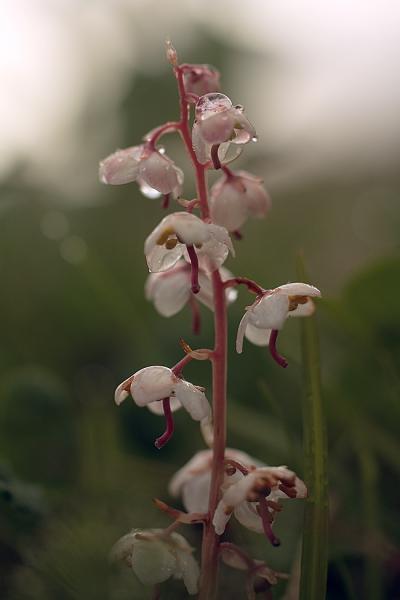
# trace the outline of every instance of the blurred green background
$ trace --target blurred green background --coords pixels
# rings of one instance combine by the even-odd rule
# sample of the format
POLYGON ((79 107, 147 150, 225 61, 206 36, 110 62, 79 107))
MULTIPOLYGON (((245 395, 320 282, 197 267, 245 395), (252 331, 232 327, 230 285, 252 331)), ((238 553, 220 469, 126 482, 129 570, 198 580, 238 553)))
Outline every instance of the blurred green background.
MULTIPOLYGON (((179 336, 195 346, 210 346, 212 337, 212 314, 202 309, 202 330, 198 340, 191 334, 189 309, 166 321, 144 299, 143 288, 147 273, 143 252, 143 240, 163 215, 158 202, 143 198, 135 185, 103 188, 96 181, 98 160, 118 148, 136 144, 147 130, 177 115, 175 83, 163 56, 163 34, 151 38, 158 55, 152 67, 141 62, 134 72, 126 68, 118 97, 97 112, 99 99, 85 102, 79 116, 81 158, 89 174, 89 185, 68 185, 75 182, 75 163, 53 168, 51 184, 36 175, 26 156, 17 160, 2 179, 0 190, 1 339, 0 348, 0 597, 15 600, 130 599, 152 597, 129 573, 108 567, 108 552, 114 541, 133 527, 165 527, 169 521, 152 506, 154 496, 172 503, 165 489, 172 474, 203 446, 196 424, 184 414, 176 414, 176 432, 171 442, 160 452, 152 444, 163 429, 163 420, 127 401, 118 410, 113 402, 114 387, 131 373, 149 364, 173 365, 181 356, 179 336), (118 122, 116 133, 102 140, 98 131, 118 122), (96 139, 95 151, 84 151, 96 139)), ((322 290, 323 298, 318 304, 323 386, 328 425, 331 520, 328 598, 400 599, 399 505, 400 426, 400 334, 399 181, 390 155, 387 169, 360 169, 358 155, 341 177, 333 167, 305 177, 292 175, 289 186, 277 175, 280 163, 290 164, 291 154, 264 139, 234 164, 264 177, 272 196, 273 210, 265 221, 247 223, 242 242, 235 242, 237 257, 226 264, 236 274, 254 278, 267 288, 296 279, 296 256, 302 251, 312 282, 322 290)), ((291 365, 282 372, 264 350, 247 343, 242 357, 234 353, 235 331, 249 298, 244 291, 230 310, 229 443, 270 464, 287 464, 302 475, 301 403, 303 394, 298 323, 290 321, 278 341, 291 365)), ((195 44, 182 37, 183 61, 212 63, 223 73, 224 91, 242 103, 233 65, 239 54, 243 63, 263 65, 266 81, 277 65, 276 57, 263 56, 203 25, 196 25, 195 44)), ((232 539, 275 568, 290 571, 298 553, 301 524, 301 505, 290 502, 276 525, 284 544, 275 550, 263 538, 232 525, 232 539)), ((242 598, 241 576, 223 571, 223 598, 242 598)), ((210 389, 209 365, 201 363, 188 367, 189 379, 210 389)), ((186 598, 181 583, 162 586, 162 598, 186 598)), ((177 141, 167 139, 167 150, 181 166, 188 166, 177 141)), ((197 546, 201 532, 184 527, 182 532, 197 546)), ((186 170, 185 197, 193 197, 194 188, 190 173, 186 170)), ((277 588, 276 597, 290 600, 283 586, 277 588)), ((99 46, 113 43, 105 37, 95 40, 99 46)))

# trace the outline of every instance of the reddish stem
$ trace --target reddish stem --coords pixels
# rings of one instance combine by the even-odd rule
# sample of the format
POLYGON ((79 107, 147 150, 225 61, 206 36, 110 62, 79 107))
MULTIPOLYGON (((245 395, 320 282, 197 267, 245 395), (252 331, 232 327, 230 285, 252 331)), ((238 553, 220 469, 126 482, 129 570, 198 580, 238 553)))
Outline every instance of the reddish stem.
POLYGON ((186 365, 193 360, 193 356, 189 355, 191 354, 187 354, 171 369, 174 374, 174 375, 179 376, 186 365))
MULTIPOLYGON (((220 497, 220 491, 224 475, 224 458, 226 442, 226 397, 227 375, 227 317, 224 286, 218 270, 212 273, 214 305, 215 346, 212 356, 214 437, 212 467, 208 512, 210 516, 214 514, 220 497)), ((193 148, 191 134, 189 128, 189 106, 185 97, 184 72, 186 65, 175 67, 174 71, 177 78, 180 103, 180 132, 195 171, 197 194, 202 217, 206 222, 209 218, 208 193, 207 189, 206 172, 208 165, 202 165, 198 160, 193 148)), ((204 525, 202 545, 202 560, 200 582, 199 600, 215 600, 217 592, 218 558, 219 537, 215 532, 210 518, 204 525)))
POLYGON ((155 149, 155 145, 158 140, 162 135, 176 131, 180 129, 180 122, 167 122, 153 130, 150 137, 146 141, 149 147, 153 150, 155 149))
POLYGON ((249 291, 253 292, 258 295, 263 295, 266 291, 254 281, 248 278, 244 277, 234 277, 236 278, 226 280, 223 284, 225 288, 231 287, 235 287, 238 285, 245 285, 249 291))
MULTIPOLYGON (((214 515, 220 496, 220 492, 224 476, 224 459, 226 443, 226 396, 227 374, 227 317, 224 286, 218 271, 214 271, 212 276, 214 299, 215 346, 212 360, 213 370, 213 402, 214 438, 210 492, 208 507, 210 515, 214 515)), ((199 600, 210 600, 216 597, 218 566, 218 555, 219 537, 215 532, 211 521, 204 526, 202 549, 202 569, 200 583, 200 591, 199 600)))
POLYGON ((211 147, 211 157, 213 165, 215 170, 217 170, 221 169, 221 164, 218 153, 220 144, 216 144, 211 147))
POLYGON ((278 330, 272 330, 270 335, 269 344, 269 349, 272 357, 275 361, 279 365, 283 368, 285 368, 289 365, 287 361, 283 356, 279 354, 276 347, 276 343, 278 335, 278 330))
POLYGON ((168 193, 169 194, 165 194, 162 200, 161 207, 162 209, 167 210, 169 206, 170 200, 170 194, 168 193))
POLYGON ((271 516, 268 507, 266 499, 262 496, 259 501, 258 510, 262 523, 264 532, 266 536, 273 546, 276 547, 280 546, 280 541, 275 535, 272 530, 271 520, 271 516))
POLYGON ((190 298, 190 306, 192 313, 192 330, 193 334, 197 335, 200 333, 201 325, 201 318, 200 313, 199 306, 196 300, 192 295, 190 298))
POLYGON ((165 417, 166 423, 166 428, 164 432, 161 436, 156 439, 155 444, 156 448, 160 449, 169 441, 173 434, 174 430, 174 423, 171 409, 170 404, 170 398, 168 397, 162 400, 163 404, 163 409, 165 417))
POLYGON ((189 129, 189 105, 185 98, 184 71, 188 65, 182 65, 178 67, 175 67, 174 71, 177 79, 180 105, 180 123, 179 130, 195 170, 196 177, 197 195, 201 208, 202 216, 206 220, 209 216, 209 210, 207 198, 207 188, 205 174, 206 167, 198 162, 197 157, 193 148, 190 130, 189 129))
POLYGON ((199 279, 198 281, 199 273, 199 267, 197 255, 193 245, 188 245, 186 246, 191 265, 191 289, 193 294, 197 294, 200 290, 199 279))
POLYGON ((236 230, 232 231, 232 234, 236 240, 241 241, 243 239, 243 235, 239 230, 236 230))

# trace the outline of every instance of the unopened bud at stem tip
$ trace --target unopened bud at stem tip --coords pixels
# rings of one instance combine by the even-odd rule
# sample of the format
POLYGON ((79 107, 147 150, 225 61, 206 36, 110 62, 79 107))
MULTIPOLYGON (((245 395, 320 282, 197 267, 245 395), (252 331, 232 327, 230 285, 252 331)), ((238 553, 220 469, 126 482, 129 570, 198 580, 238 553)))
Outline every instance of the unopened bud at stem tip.
POLYGON ((168 61, 172 66, 176 67, 178 64, 178 58, 176 50, 172 44, 171 40, 167 39, 165 43, 166 52, 166 56, 168 61))

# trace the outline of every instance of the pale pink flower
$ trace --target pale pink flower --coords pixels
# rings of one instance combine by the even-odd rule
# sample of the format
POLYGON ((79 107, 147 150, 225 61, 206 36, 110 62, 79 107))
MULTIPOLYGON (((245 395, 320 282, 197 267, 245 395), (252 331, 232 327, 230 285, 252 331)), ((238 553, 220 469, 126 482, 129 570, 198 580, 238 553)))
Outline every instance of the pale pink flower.
MULTIPOLYGON (((237 520, 248 529, 260 533, 264 532, 273 544, 278 546, 279 542, 273 533, 271 525, 275 518, 276 514, 281 508, 277 501, 288 498, 304 498, 307 494, 305 484, 291 471, 286 467, 268 467, 259 461, 238 450, 226 448, 225 459, 227 466, 222 487, 223 495, 213 518, 213 524, 218 535, 222 534, 229 519, 233 513, 237 520), (259 509, 260 501, 268 514, 260 514, 259 509)), ((194 457, 175 474, 169 485, 169 491, 172 496, 181 497, 184 506, 189 513, 206 513, 208 509, 208 503, 211 480, 212 450, 206 450, 196 453, 194 457)))
POLYGON ((229 231, 235 231, 241 228, 249 216, 257 218, 261 218, 266 215, 271 205, 271 200, 264 187, 262 179, 256 177, 245 171, 237 171, 224 175, 212 186, 209 200, 210 204, 210 213, 213 222, 224 227, 229 231))
POLYGON ((197 96, 202 96, 209 93, 218 91, 220 87, 220 74, 215 68, 208 65, 198 65, 194 64, 185 69, 184 77, 185 89, 187 93, 195 94, 197 96))
MULTIPOLYGON (((155 273, 150 273, 145 284, 145 291, 146 299, 152 301, 157 311, 163 316, 170 317, 176 314, 194 297, 211 310, 214 310, 212 281, 211 283, 210 274, 200 269, 198 279, 200 287, 200 291, 194 296, 191 288, 191 266, 181 258, 172 268, 167 271, 155 273)), ((225 292, 227 304, 235 301, 237 297, 237 290, 228 287, 225 292)), ((220 267, 221 280, 225 281, 234 277, 225 267, 220 267)))
POLYGON ((116 185, 129 183, 135 181, 139 183, 142 192, 149 197, 157 197, 162 194, 166 195, 171 193, 177 198, 181 193, 184 174, 162 150, 153 148, 146 143, 141 145, 119 150, 109 156, 100 163, 99 174, 100 180, 106 184, 116 185))
MULTIPOLYGON (((208 503, 211 479, 212 450, 203 450, 196 453, 189 462, 184 465, 180 470, 176 472, 169 484, 169 491, 172 496, 177 497, 181 497, 183 504, 188 512, 201 513, 206 513, 208 509, 208 503)), ((226 448, 225 455, 226 459, 232 459, 244 465, 248 468, 254 468, 263 464, 259 461, 254 459, 247 454, 239 450, 226 448)), ((225 476, 225 483, 236 481, 235 475, 225 476)))
POLYGON ((280 330, 288 317, 303 317, 312 315, 315 309, 312 297, 318 297, 322 294, 316 287, 303 283, 289 283, 268 291, 258 297, 252 305, 248 307, 239 325, 236 342, 237 353, 242 353, 244 336, 256 345, 265 346, 270 343, 271 332, 280 330))
POLYGON ((152 413, 163 415, 163 399, 169 398, 172 412, 183 406, 193 419, 197 421, 209 420, 211 413, 210 406, 202 388, 194 385, 175 375, 172 370, 164 366, 150 366, 139 370, 118 386, 115 392, 115 401, 118 406, 131 394, 134 401, 140 407, 147 406, 152 413))
POLYGON ((192 134, 193 146, 198 159, 202 163, 207 163, 212 157, 212 148, 217 147, 218 156, 220 161, 225 163, 237 157, 240 152, 240 146, 256 139, 256 131, 245 115, 241 106, 233 106, 231 100, 222 93, 210 93, 201 97, 196 104, 196 117, 192 134), (227 155, 230 143, 237 147, 234 156, 229 159, 227 155))
POLYGON ((182 579, 187 590, 190 595, 196 594, 198 590, 199 568, 197 561, 193 556, 193 549, 182 535, 175 532, 168 532, 162 529, 134 529, 116 542, 111 551, 110 557, 113 562, 121 562, 130 568, 144 585, 156 585, 165 581, 171 577, 178 579, 182 579))
POLYGON ((271 526, 280 507, 277 501, 286 498, 304 498, 308 495, 304 482, 285 466, 278 467, 259 467, 244 474, 239 471, 236 472, 236 480, 232 485, 227 485, 213 517, 213 523, 216 533, 220 536, 224 531, 227 523, 233 514, 240 523, 247 528, 258 533, 265 533, 273 545, 279 545, 279 540, 274 536, 271 526))
POLYGON ((192 257, 187 255, 187 251, 190 247, 198 258, 200 267, 207 272, 216 270, 223 264, 230 251, 234 256, 234 251, 229 234, 226 229, 215 224, 203 222, 200 218, 192 214, 184 212, 171 213, 163 218, 146 240, 144 250, 150 272, 160 272, 168 270, 175 265, 183 255, 193 263, 192 257))

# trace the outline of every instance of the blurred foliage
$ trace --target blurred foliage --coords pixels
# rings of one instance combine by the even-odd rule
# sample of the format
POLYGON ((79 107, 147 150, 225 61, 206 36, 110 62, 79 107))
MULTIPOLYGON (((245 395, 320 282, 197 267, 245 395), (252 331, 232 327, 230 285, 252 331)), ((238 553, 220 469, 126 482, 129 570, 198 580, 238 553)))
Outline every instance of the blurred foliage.
MULTIPOLYGON (((161 453, 152 444, 163 429, 163 420, 127 402, 117 410, 112 401, 114 388, 126 376, 147 364, 173 364, 182 356, 177 339, 182 335, 192 345, 209 346, 213 330, 209 312, 202 310, 203 329, 197 342, 190 332, 190 315, 188 311, 164 321, 142 297, 146 274, 142 241, 161 216, 156 202, 142 199, 134 186, 100 188, 97 206, 63 207, 47 191, 27 189, 17 177, 0 191, 0 271, 1 275, 0 408, 0 597, 11 600, 143 599, 152 597, 131 574, 107 565, 111 544, 133 527, 165 527, 169 521, 155 510, 150 499, 157 496, 170 501, 166 489, 169 478, 202 444, 195 423, 178 413, 174 438, 161 453), (53 221, 65 223, 63 232, 47 225, 53 221)), ((337 190, 320 186, 274 196, 274 210, 266 223, 249 223, 242 244, 237 243, 238 259, 228 265, 238 274, 253 276, 269 287, 295 278, 294 257, 301 244, 314 281, 323 288, 325 298, 318 303, 322 359, 323 394, 327 405, 331 517, 328 598, 398 599, 400 586, 400 525, 396 515, 400 501, 399 489, 393 483, 400 473, 399 405, 400 377, 400 258, 361 251, 349 227, 345 211, 355 189, 337 190), (357 271, 345 260, 357 253, 357 271), (335 196, 335 206, 326 199, 335 196)), ((243 357, 233 354, 235 329, 248 299, 243 291, 230 316, 229 443, 271 464, 287 464, 303 474, 301 417, 302 387, 298 325, 291 321, 278 341, 291 366, 282 373, 263 350, 246 343, 243 357)), ((127 123, 121 147, 131 144, 157 123, 176 115, 173 80, 167 71, 158 76, 139 77, 120 109, 127 123)), ((276 527, 283 546, 271 549, 263 538, 232 525, 231 538, 273 567, 290 571, 297 559, 302 520, 301 503, 289 503, 276 527)), ((223 568, 223 597, 242 599, 241 575, 223 568)), ((223 66, 226 48, 211 43, 203 54, 199 49, 195 57, 223 66)), ((188 366, 189 378, 210 390, 210 374, 204 362, 188 366)), ((181 582, 162 586, 162 598, 186 598, 181 582)), ((185 527, 184 534, 198 547, 200 531, 185 527)), ((171 152, 181 160, 177 144, 169 140, 171 152)), ((283 597, 285 586, 279 587, 277 597, 283 597)), ((266 169, 261 156, 257 168, 266 169)))

